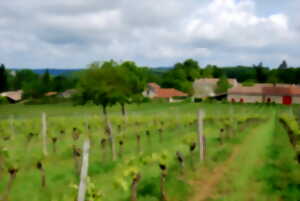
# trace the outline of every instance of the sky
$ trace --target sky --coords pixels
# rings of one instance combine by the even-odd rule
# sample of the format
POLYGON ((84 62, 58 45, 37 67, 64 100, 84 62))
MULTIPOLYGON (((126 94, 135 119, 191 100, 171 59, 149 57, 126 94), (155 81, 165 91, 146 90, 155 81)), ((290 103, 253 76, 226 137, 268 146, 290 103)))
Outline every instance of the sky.
POLYGON ((33 0, 15 0, 5 1, 1 0, 0 5, 0 62, 11 68, 72 68, 85 67, 94 61, 102 61, 112 59, 117 61, 134 60, 138 65, 154 67, 165 66, 172 66, 177 62, 181 62, 188 58, 196 59, 202 67, 208 64, 213 64, 221 66, 246 65, 252 65, 261 62, 270 67, 278 67, 282 60, 286 60, 290 66, 300 66, 300 11, 300 0, 281 1, 277 0, 123 0, 53 0, 49 1, 33 0))

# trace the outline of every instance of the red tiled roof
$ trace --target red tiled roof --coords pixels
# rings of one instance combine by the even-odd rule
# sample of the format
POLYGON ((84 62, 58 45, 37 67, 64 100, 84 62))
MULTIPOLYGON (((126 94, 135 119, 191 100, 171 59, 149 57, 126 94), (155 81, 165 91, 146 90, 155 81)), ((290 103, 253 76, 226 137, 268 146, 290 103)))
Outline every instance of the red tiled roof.
POLYGON ((164 98, 179 97, 185 97, 189 95, 185 93, 173 88, 160 88, 157 92, 155 96, 155 98, 164 98))
POLYGON ((158 84, 154 83, 148 83, 149 86, 155 89, 160 89, 160 86, 158 84))
POLYGON ((45 96, 53 96, 58 94, 58 92, 49 92, 45 93, 45 96))

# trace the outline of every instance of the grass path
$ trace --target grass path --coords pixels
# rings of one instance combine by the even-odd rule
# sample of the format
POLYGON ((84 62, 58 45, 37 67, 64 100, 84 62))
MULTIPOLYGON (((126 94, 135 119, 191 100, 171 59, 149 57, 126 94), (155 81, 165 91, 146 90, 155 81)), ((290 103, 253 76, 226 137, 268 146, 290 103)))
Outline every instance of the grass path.
POLYGON ((256 168, 263 160, 266 154, 266 151, 271 139, 274 128, 274 118, 269 118, 271 119, 251 131, 241 144, 235 147, 230 157, 224 162, 216 167, 209 173, 207 175, 205 180, 195 181, 192 184, 197 187, 195 194, 190 200, 191 201, 221 200, 224 201, 254 201, 256 195, 259 191, 259 184, 257 184, 254 176, 256 168))

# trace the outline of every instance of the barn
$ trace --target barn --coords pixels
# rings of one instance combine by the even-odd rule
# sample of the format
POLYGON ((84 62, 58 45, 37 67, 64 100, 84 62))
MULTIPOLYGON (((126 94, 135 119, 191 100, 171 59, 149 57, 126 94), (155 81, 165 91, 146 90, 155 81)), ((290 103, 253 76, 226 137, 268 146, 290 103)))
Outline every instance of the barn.
POLYGON ((264 84, 257 84, 253 86, 240 86, 232 88, 228 90, 228 97, 227 97, 229 102, 254 103, 274 103, 287 105, 296 104, 300 104, 300 87, 295 85, 279 84, 280 85, 264 84))

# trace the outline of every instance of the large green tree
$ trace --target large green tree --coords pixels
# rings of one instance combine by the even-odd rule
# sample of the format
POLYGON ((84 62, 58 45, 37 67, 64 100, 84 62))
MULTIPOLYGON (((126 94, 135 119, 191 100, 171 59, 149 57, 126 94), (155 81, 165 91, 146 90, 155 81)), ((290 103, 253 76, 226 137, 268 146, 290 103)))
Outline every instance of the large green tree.
POLYGON ((79 93, 76 99, 81 104, 91 101, 96 104, 102 106, 103 113, 106 117, 107 113, 107 107, 119 103, 122 107, 122 113, 125 114, 125 104, 127 104, 136 101, 141 95, 145 85, 144 74, 144 69, 138 68, 134 62, 127 61, 120 64, 112 60, 101 63, 97 62, 92 63, 89 67, 83 74, 79 82, 79 93))

